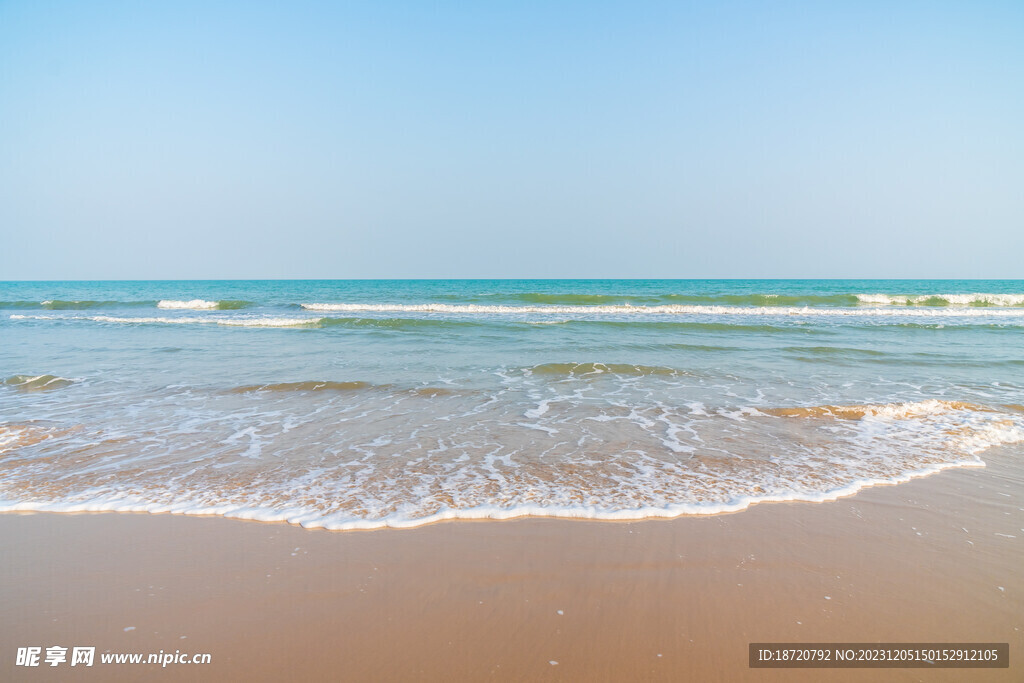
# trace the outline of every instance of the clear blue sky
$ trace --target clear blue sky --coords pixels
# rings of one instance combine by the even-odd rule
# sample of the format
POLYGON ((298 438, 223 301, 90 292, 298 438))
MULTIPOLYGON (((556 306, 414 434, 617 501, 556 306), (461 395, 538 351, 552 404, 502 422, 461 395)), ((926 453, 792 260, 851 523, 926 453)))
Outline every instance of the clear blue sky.
POLYGON ((1024 2, 477 2, 63 2, 0 0, 0 279, 484 277, 1024 277, 1024 2))

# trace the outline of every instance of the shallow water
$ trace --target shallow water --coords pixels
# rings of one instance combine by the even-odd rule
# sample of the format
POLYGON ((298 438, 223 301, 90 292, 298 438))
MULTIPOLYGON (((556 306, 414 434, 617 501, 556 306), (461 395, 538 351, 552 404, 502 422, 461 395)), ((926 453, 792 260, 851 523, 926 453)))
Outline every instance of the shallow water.
POLYGON ((0 503, 3 509, 116 509, 213 513, 336 528, 414 525, 443 518, 535 515, 629 518, 739 510, 757 500, 827 500, 877 482, 896 482, 949 467, 980 465, 988 447, 1024 441, 1024 282, 1010 281, 345 281, 0 283, 0 503))

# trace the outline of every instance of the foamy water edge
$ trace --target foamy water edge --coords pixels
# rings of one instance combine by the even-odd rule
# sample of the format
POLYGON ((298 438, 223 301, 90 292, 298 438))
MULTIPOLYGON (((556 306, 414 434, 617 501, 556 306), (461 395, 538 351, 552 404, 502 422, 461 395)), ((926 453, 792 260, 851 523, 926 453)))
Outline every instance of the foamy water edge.
POLYGON ((109 512, 219 516, 224 518, 274 523, 284 522, 308 529, 323 529, 331 531, 368 530, 387 528, 409 529, 444 521, 465 520, 507 520, 525 518, 547 518, 598 521, 633 521, 701 516, 740 512, 758 503, 789 502, 826 503, 854 495, 866 488, 883 485, 896 485, 935 474, 948 469, 966 467, 985 467, 984 461, 976 456, 961 461, 935 464, 886 479, 857 480, 846 486, 816 493, 811 492, 741 497, 726 503, 687 503, 668 506, 613 510, 590 506, 566 507, 546 507, 538 505, 520 505, 508 508, 496 506, 481 506, 459 510, 449 508, 424 517, 412 518, 394 515, 375 520, 347 518, 294 509, 278 510, 249 506, 234 505, 193 507, 188 503, 170 505, 140 502, 129 499, 98 500, 85 503, 47 503, 0 501, 0 513, 29 512, 69 513, 92 512, 109 512))

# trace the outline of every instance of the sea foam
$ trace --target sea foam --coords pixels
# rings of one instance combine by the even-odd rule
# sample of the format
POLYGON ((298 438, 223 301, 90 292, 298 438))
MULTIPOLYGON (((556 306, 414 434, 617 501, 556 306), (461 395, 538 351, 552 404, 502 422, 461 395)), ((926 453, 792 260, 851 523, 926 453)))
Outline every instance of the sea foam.
POLYGON ((418 402, 396 413, 397 401, 421 401, 408 391, 355 393, 356 383, 335 384, 344 391, 316 391, 328 382, 301 382, 287 385, 243 387, 247 421, 232 420, 220 435, 185 429, 188 457, 159 456, 161 442, 145 439, 150 448, 117 456, 117 441, 90 434, 39 437, 20 425, 0 426, 6 468, 0 474, 0 511, 138 511, 223 516, 334 529, 406 528, 449 519, 507 519, 528 516, 607 520, 662 518, 740 511, 756 503, 787 501, 828 502, 877 484, 895 484, 950 468, 983 466, 979 454, 995 446, 1024 442, 1024 416, 993 407, 945 400, 785 409, 745 405, 714 409, 702 404, 668 419, 653 408, 639 415, 635 406, 615 417, 616 402, 593 413, 569 394, 518 407, 534 423, 498 424, 491 412, 460 412, 461 397, 449 396, 455 410, 437 414, 418 402), (74 453, 57 481, 46 468, 55 466, 32 455, 55 440, 53 447, 74 453), (320 425, 281 415, 299 398, 331 420, 320 425), (604 433, 619 434, 628 447, 575 447, 604 433), (258 401, 267 401, 265 419, 256 419, 258 401), (349 410, 358 423, 332 421, 349 410), (482 423, 490 436, 477 443, 482 423), (374 424, 374 428, 357 432, 356 424, 374 424), (101 476, 106 470, 119 473, 115 480, 101 476), (562 454, 546 455, 562 443, 562 454), (309 457, 325 447, 324 457, 309 457))

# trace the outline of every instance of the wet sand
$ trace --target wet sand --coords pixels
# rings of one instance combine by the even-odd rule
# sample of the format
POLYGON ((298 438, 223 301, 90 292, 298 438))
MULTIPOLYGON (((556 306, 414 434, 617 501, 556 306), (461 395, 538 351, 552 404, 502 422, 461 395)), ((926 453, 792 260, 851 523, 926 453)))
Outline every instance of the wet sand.
POLYGON ((2 680, 122 680, 645 681, 963 681, 1024 681, 1024 448, 992 449, 983 456, 989 467, 952 470, 897 486, 876 487, 836 502, 763 504, 737 514, 626 523, 535 519, 442 523, 411 530, 331 532, 225 519, 139 514, 0 514, 0 663, 2 680), (747 643, 760 642, 1010 642, 1010 669, 749 670, 747 643), (96 666, 15 667, 16 648, 30 645, 97 646, 96 666), (100 665, 99 652, 169 652, 211 652, 210 665, 100 665))

